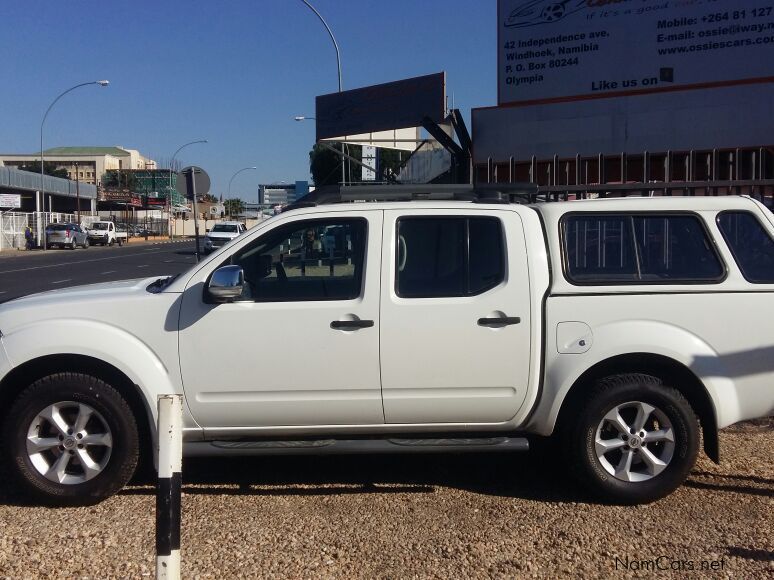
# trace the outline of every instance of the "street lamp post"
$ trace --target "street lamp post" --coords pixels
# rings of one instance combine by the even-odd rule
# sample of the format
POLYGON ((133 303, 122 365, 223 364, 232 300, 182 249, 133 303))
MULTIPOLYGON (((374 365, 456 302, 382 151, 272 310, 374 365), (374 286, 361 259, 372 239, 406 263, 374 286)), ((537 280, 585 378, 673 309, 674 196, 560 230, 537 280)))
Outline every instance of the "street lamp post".
MULTIPOLYGON (((44 160, 43 137, 43 130, 46 118, 53 107, 63 96, 72 91, 83 86, 96 85, 104 87, 109 85, 109 80, 100 80, 77 84, 59 94, 49 106, 46 111, 42 120, 40 128, 40 162, 41 166, 40 188, 40 192, 36 199, 36 212, 40 214, 41 208, 41 199, 45 202, 44 173, 44 160)), ((41 230, 39 222, 38 224, 38 243, 40 246, 41 238, 41 230)), ((44 249, 46 248, 45 235, 43 235, 43 243, 44 249)))
POLYGON ((234 178, 240 173, 247 170, 256 170, 257 168, 256 166, 252 166, 250 167, 246 167, 239 170, 234 173, 231 177, 229 181, 228 188, 228 196, 227 200, 231 198, 231 185, 233 181, 234 178))
MULTIPOLYGON (((171 204, 172 184, 172 175, 174 163, 177 154, 184 148, 192 144, 205 143, 209 142, 205 139, 188 142, 179 147, 173 155, 170 161, 169 176, 169 184, 168 188, 167 199, 169 206, 170 214, 172 208, 171 204)), ((168 233, 170 238, 172 237, 171 232, 168 227, 168 233)))
MULTIPOLYGON (((326 29, 333 43, 336 54, 338 77, 338 92, 342 92, 342 77, 340 55, 339 47, 330 27, 319 12, 306 0, 301 0, 306 6, 312 10, 322 23, 326 29)), ((342 179, 342 186, 346 180, 345 171, 345 166, 344 162, 345 158, 344 142, 342 140, 341 147, 342 179)))

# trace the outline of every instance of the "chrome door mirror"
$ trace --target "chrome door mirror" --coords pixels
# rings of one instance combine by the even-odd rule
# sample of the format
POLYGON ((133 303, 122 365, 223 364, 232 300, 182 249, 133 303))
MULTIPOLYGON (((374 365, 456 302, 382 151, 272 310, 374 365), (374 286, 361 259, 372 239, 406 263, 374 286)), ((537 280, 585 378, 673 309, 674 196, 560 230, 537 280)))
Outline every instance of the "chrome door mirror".
POLYGON ((217 302, 225 302, 241 297, 244 285, 244 272, 240 266, 232 265, 219 268, 213 273, 208 286, 209 295, 217 302))

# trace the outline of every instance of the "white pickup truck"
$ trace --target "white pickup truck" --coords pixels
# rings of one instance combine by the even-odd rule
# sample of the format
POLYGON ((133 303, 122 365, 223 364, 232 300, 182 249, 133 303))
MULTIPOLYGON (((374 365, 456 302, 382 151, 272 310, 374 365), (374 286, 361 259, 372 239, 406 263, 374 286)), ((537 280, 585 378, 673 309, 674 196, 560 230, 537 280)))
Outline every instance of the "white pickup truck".
POLYGON ((120 246, 128 239, 126 230, 120 232, 112 221, 96 221, 89 225, 87 231, 90 244, 98 244, 112 246, 116 243, 120 246))
MULTIPOLYGON (((606 502, 641 503, 661 498, 679 486, 693 467, 702 433, 705 453, 719 462, 718 430, 733 423, 774 413, 774 225, 770 211, 747 197, 619 199, 521 205, 490 193, 465 201, 435 199, 458 196, 434 194, 423 200, 306 205, 265 221, 179 276, 94 285, 34 295, 0 305, 0 405, 6 461, 22 486, 43 501, 59 504, 92 504, 118 491, 132 477, 140 454, 153 454, 157 396, 175 392, 185 395, 184 452, 188 455, 525 450, 531 438, 554 436, 578 480, 606 502)), ((341 198, 369 199, 360 189, 341 198)))

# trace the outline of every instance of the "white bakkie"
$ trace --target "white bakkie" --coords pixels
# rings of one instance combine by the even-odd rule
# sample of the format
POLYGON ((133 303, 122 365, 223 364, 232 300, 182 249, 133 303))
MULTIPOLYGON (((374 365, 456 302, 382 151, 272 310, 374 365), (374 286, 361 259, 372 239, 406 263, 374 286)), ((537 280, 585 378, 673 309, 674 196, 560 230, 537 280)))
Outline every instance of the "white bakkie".
POLYGON ((113 246, 116 242, 120 246, 127 241, 127 232, 118 230, 112 221, 95 221, 87 228, 88 239, 91 244, 97 244, 113 246))
POLYGON ((253 228, 180 276, 86 286, 30 296, 0 305, 0 406, 6 462, 22 486, 43 501, 56 504, 90 504, 116 493, 132 476, 141 453, 152 456, 157 395, 184 394, 186 455, 525 450, 530 438, 553 436, 577 479, 606 502, 641 503, 664 497, 682 483, 695 462, 702 433, 705 453, 719 462, 718 428, 774 413, 774 225, 769 210, 747 197, 601 200, 534 204, 440 201, 322 204, 288 211, 253 228))

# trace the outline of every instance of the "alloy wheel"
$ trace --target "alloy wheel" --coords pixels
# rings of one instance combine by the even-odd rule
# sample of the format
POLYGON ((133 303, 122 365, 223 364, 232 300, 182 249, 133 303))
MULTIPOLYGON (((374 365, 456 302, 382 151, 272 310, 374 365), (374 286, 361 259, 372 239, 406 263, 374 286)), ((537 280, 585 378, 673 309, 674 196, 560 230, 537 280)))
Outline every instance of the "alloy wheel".
POLYGON ((606 471, 617 479, 628 482, 640 482, 649 480, 663 472, 673 458, 675 447, 675 438, 673 426, 664 412, 650 404, 640 401, 631 401, 617 405, 607 412, 598 425, 595 436, 595 451, 598 461, 606 471))
POLYGON ((39 412, 30 424, 27 432, 26 445, 28 458, 36 470, 47 479, 56 483, 67 485, 79 484, 91 480, 102 472, 108 464, 113 446, 112 434, 105 419, 91 406, 73 401, 62 401, 48 406, 39 412))

